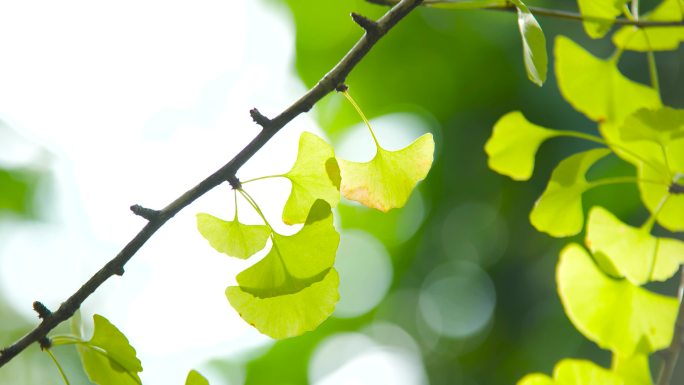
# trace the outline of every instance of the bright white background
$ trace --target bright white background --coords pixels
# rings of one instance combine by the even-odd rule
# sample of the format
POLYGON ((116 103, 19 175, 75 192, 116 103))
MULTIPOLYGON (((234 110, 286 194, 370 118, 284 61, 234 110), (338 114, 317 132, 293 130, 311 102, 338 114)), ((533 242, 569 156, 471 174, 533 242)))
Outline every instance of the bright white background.
MULTIPOLYGON (((0 222, 0 290, 28 320, 36 319, 29 306, 37 298, 54 309, 109 259, 145 224, 127 210, 134 203, 157 209, 163 206, 226 162, 258 132, 247 111, 255 106, 268 116, 277 113, 305 91, 293 72, 293 30, 287 10, 276 3, 252 0, 138 1, 16 1, 0 0, 0 119, 17 134, 0 136, 0 165, 44 168, 51 178, 41 188, 43 220, 34 223, 0 222)), ((228 356, 271 343, 239 318, 225 300, 224 290, 247 264, 215 253, 195 230, 195 214, 204 210, 225 218, 232 217, 232 194, 226 185, 206 195, 161 229, 127 265, 125 276, 112 278, 84 304, 84 316, 101 313, 123 330, 136 348, 145 368, 141 378, 148 384, 181 384, 189 370, 212 358, 228 356)), ((387 350, 364 335, 352 335, 328 342, 311 373, 312 380, 325 384, 374 383, 394 372, 397 383, 417 384, 426 382, 415 348, 387 350), (331 343, 361 341, 346 362, 336 362, 331 343)), ((239 172, 242 179, 285 172, 295 159, 299 131, 307 130, 322 134, 308 115, 299 117, 239 172)), ((277 217, 290 185, 280 180, 246 186, 269 216, 277 217)), ((381 266, 389 266, 385 249, 365 233, 355 233, 350 239, 371 244, 381 266)), ((242 220, 258 221, 247 206, 240 206, 242 220)), ((385 270, 378 300, 385 292, 392 276, 385 270)), ((206 372, 215 385, 223 380, 206 372)), ((393 334, 404 335, 390 326, 393 334)))

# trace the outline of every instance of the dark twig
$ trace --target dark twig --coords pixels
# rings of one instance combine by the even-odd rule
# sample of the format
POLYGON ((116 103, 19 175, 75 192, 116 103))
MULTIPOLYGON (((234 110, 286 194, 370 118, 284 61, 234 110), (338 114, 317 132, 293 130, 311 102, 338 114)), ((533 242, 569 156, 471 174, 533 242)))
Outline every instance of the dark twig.
POLYGON ((674 182, 669 186, 668 191, 673 194, 684 194, 684 185, 682 185, 674 182))
POLYGON ((52 315, 52 313, 44 304, 39 301, 35 301, 33 304, 33 309, 37 312, 40 319, 44 319, 47 318, 52 315))
POLYGON ((369 34, 378 34, 378 24, 374 21, 364 16, 357 13, 352 12, 351 15, 352 19, 360 26, 369 34))
MULTIPOLYGON (((13 344, 0 351, 0 366, 4 365, 33 343, 41 340, 60 323, 70 318, 83 302, 87 298, 104 282, 113 275, 123 273, 123 267, 152 236, 169 220, 184 208, 203 195, 236 174, 238 170, 282 128, 302 112, 309 111, 313 105, 344 82, 350 72, 370 50, 388 31, 423 1, 421 0, 402 0, 377 21, 378 27, 378 34, 364 34, 351 49, 313 88, 265 125, 260 133, 230 161, 218 170, 159 211, 159 215, 151 219, 129 243, 111 260, 96 273, 55 311, 44 319, 38 326, 13 344)), ((252 111, 252 117, 256 116, 252 111)))
POLYGON ((271 120, 262 114, 260 112, 257 108, 254 108, 250 110, 250 114, 254 122, 266 129, 271 123, 271 120))
MULTIPOLYGON (((684 21, 660 21, 638 20, 632 20, 624 18, 609 19, 605 18, 589 16, 585 16, 575 12, 552 9, 530 6, 527 7, 534 15, 579 21, 607 22, 611 22, 616 25, 629 25, 639 27, 654 27, 677 26, 684 26, 684 21)), ((511 4, 481 8, 482 9, 503 11, 510 12, 517 12, 515 5, 511 4)), ((398 0, 366 0, 367 2, 380 5, 392 6, 398 2, 398 0)), ((444 0, 425 0, 423 4, 426 6, 436 6, 443 5, 449 1, 444 0)))
POLYGON ((680 272, 680 282, 678 296, 680 302, 679 305, 679 309, 675 324, 673 337, 669 347, 662 352, 664 359, 658 378, 657 385, 667 385, 671 384, 672 377, 681 351, 684 346, 684 303, 682 300, 682 295, 684 291, 684 265, 680 272))
POLYGON ((149 221, 153 220, 157 217, 159 216, 160 212, 157 210, 150 209, 136 204, 130 207, 130 209, 133 213, 146 219, 149 221))

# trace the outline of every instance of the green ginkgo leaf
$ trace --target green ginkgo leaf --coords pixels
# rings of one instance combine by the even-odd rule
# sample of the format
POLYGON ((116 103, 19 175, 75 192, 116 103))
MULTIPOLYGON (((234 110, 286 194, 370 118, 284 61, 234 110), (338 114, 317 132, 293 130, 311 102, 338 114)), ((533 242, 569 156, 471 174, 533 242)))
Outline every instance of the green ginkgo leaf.
POLYGON ((613 360, 613 371, 619 375, 625 380, 624 385, 653 385, 649 365, 648 356, 644 354, 638 354, 631 356, 626 356, 614 355, 613 360))
POLYGON ((578 0, 579 9, 583 19, 583 23, 585 30, 590 37, 595 38, 601 38, 609 31, 613 24, 616 17, 622 13, 622 7, 629 0, 578 0))
POLYGON ((600 207, 595 207, 590 211, 587 226, 587 237, 586 242, 588 247, 606 273, 616 276, 626 278, 635 285, 641 285, 651 281, 663 281, 673 276, 684 261, 684 243, 675 239, 663 238, 657 238, 651 235, 647 228, 634 228, 623 223, 610 212, 600 207))
MULTIPOLYGON (((651 27, 643 28, 638 28, 635 26, 626 26, 619 29, 612 37, 613 42, 618 48, 643 52, 654 51, 658 51, 675 50, 684 39, 684 26, 651 27)), ((684 0, 664 0, 661 4, 656 7, 652 12, 640 17, 640 20, 647 21, 682 21, 684 14, 684 0)))
POLYGON ((584 360, 568 359, 564 359, 555 366, 552 378, 544 374, 538 373, 528 374, 516 383, 519 385, 599 385, 625 385, 622 378, 614 373, 597 365, 592 362, 584 360))
POLYGON ((661 106, 660 98, 656 90, 628 79, 619 72, 616 61, 610 60, 603 60, 595 57, 571 40, 559 35, 556 40, 555 50, 556 64, 555 68, 560 91, 564 98, 576 109, 591 119, 597 122, 620 122, 630 114, 641 108, 656 108, 661 106))
POLYGON ((197 214, 197 227, 202 236, 207 239, 212 247, 219 252, 242 259, 246 259, 265 247, 267 241, 271 231, 266 225, 248 225, 238 222, 237 211, 233 221, 226 221, 205 213, 201 213, 197 214))
POLYGON ((386 212, 393 208, 403 207, 411 194, 416 184, 427 176, 433 161, 434 145, 433 135, 428 133, 420 137, 405 148, 395 151, 386 150, 376 143, 376 154, 370 162, 360 163, 340 159, 339 163, 342 179, 341 192, 347 198, 359 202, 367 206, 386 212))
POLYGON ((232 306, 240 313, 241 317, 261 332, 275 338, 283 338, 295 336, 314 329, 331 314, 339 297, 337 290, 339 280, 336 271, 332 268, 339 241, 339 235, 335 230, 330 206, 324 200, 316 200, 302 229, 294 235, 286 236, 274 233, 272 249, 263 259, 236 276, 239 286, 227 288, 226 295, 232 306))
POLYGON ((557 270, 557 287, 566 313, 577 329, 586 337, 604 348, 623 356, 630 356, 634 354, 648 354, 668 346, 672 338, 678 303, 677 299, 650 292, 625 280, 617 280, 606 275, 599 269, 585 249, 575 243, 563 248, 557 270))
POLYGON ((533 15, 522 1, 517 0, 510 1, 516 6, 518 15, 518 23, 523 45, 523 56, 526 70, 529 80, 541 87, 546 79, 548 61, 545 36, 539 24, 533 15))
POLYGON ((332 207, 336 206, 340 199, 340 173, 333 148, 321 138, 309 132, 303 132, 300 137, 297 159, 291 170, 283 176, 289 179, 292 185, 291 191, 284 208, 282 217, 284 222, 288 224, 304 223, 311 207, 317 199, 323 199, 332 207))
POLYGON ((582 230, 584 219, 582 200, 582 194, 593 185, 586 180, 586 173, 596 162, 610 153, 608 149, 599 148, 575 154, 561 161, 553 172, 545 190, 535 204, 530 214, 530 221, 536 229, 555 237, 563 237, 575 235, 582 230))
POLYGON ((625 141, 650 141, 664 147, 668 146, 670 142, 684 137, 684 110, 664 106, 657 109, 640 109, 635 112, 626 118, 623 125, 620 129, 621 138, 625 141))
MULTIPOLYGON (((679 232, 684 231, 684 194, 674 194, 669 191, 670 185, 674 182, 665 175, 656 171, 650 165, 639 161, 638 166, 637 175, 642 182, 638 183, 641 199, 651 213, 657 213, 657 222, 666 229, 673 232, 679 232)), ((668 156, 672 178, 681 175, 679 184, 684 184, 684 140, 678 140, 667 146, 664 151, 668 156)))
POLYGON ((136 356, 136 351, 129 343, 128 339, 112 324, 106 318, 99 315, 94 315, 94 333, 90 340, 77 345, 84 369, 91 381, 99 385, 115 385, 142 384, 137 373, 143 370, 141 363, 136 356))
POLYGON ((485 145, 485 150, 488 156, 488 166, 493 170, 501 174, 506 175, 515 180, 528 180, 533 173, 536 153, 543 142, 559 134, 555 131, 530 123, 520 111, 514 111, 505 115, 497 121, 493 129, 492 135, 485 145))
POLYGON ((187 378, 186 379, 185 385, 209 385, 209 383, 207 379, 198 372, 194 370, 191 370, 188 374, 187 378))

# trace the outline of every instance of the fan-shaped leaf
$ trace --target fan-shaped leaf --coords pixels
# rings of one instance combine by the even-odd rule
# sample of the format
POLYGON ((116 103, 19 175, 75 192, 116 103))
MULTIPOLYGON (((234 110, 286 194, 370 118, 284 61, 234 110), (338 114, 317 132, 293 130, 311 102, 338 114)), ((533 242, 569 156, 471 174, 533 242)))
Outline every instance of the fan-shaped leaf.
POLYGON ((396 151, 388 151, 377 145, 375 157, 371 161, 364 163, 360 163, 343 160, 339 160, 342 179, 341 191, 346 198, 357 201, 367 206, 386 212, 393 208, 401 207, 405 204, 417 183, 426 177, 433 161, 434 145, 432 134, 425 134, 403 149, 396 151))
POLYGON ((321 138, 309 132, 303 132, 300 137, 297 159, 291 170, 283 176, 289 179, 292 185, 291 191, 283 211, 283 221, 288 224, 304 223, 308 213, 314 202, 318 199, 324 199, 332 208, 338 204, 340 197, 340 173, 333 148, 321 138))
MULTIPOLYGON (((613 35, 612 40, 616 46, 624 49, 644 52, 655 51, 675 50, 684 39, 684 26, 656 27, 638 28, 634 26, 626 26, 621 28, 613 35)), ((650 13, 640 17, 640 20, 653 21, 681 21, 684 16, 684 0, 665 0, 650 13)))
POLYGON ((90 380, 99 385, 116 385, 141 384, 140 378, 137 373, 143 370, 140 362, 136 356, 136 351, 129 343, 125 335, 105 318, 99 315, 94 315, 94 333, 91 339, 81 344, 77 345, 83 366, 90 380))
POLYGON ((605 272, 620 277, 625 277, 631 282, 637 285, 641 285, 653 280, 664 281, 676 273, 680 264, 684 263, 684 242, 667 238, 657 238, 651 235, 647 229, 631 227, 623 223, 608 211, 600 207, 594 207, 590 212, 587 227, 587 245, 605 272))
POLYGON ((546 375, 539 373, 535 373, 527 375, 517 382, 517 385, 587 385, 591 384, 612 385, 624 385, 622 378, 608 370, 598 366, 592 362, 583 360, 566 359, 559 362, 554 368, 553 379, 546 375))
POLYGON ((631 113, 643 107, 656 108, 661 105, 658 93, 654 89, 630 80, 620 73, 615 62, 611 60, 602 60, 595 57, 568 38, 560 36, 556 39, 555 51, 556 63, 556 72, 559 88, 563 96, 574 108, 583 113, 591 119, 598 122, 620 122, 631 113))
POLYGON ((242 259, 246 259, 265 247, 267 241, 271 231, 266 225, 248 225, 238 222, 236 215, 233 221, 225 221, 211 215, 204 213, 199 213, 197 216, 197 226, 199 231, 215 250, 228 255, 242 259))
POLYGON ((539 147, 546 140, 558 135, 555 131, 530 123, 520 111, 514 111, 505 115, 496 122, 492 135, 484 147, 488 157, 488 164, 491 169, 501 174, 506 175, 515 180, 526 180, 530 178, 534 169, 535 157, 539 147))
POLYGON ((596 162, 610 153, 609 149, 594 149, 588 151, 575 154, 561 161, 552 174, 546 189, 537 201, 530 214, 530 219, 535 228, 555 237, 562 237, 575 235, 582 230, 584 218, 581 195, 592 186, 586 179, 586 173, 596 162))
POLYGON ((578 0, 578 6, 584 20, 583 22, 585 30, 590 37, 595 38, 603 37, 611 28, 616 17, 621 14, 623 5, 629 0, 578 0))
POLYGON ((334 230, 331 208, 324 200, 317 200, 312 207, 303 228, 293 236, 273 235, 273 248, 261 261, 237 275, 238 287, 230 287, 225 291, 229 301, 245 320, 263 333, 275 338, 283 338, 295 336, 315 328, 331 314, 338 299, 337 288, 339 281, 336 272, 332 268, 339 241, 339 234, 334 230))
POLYGON ((565 311, 577 329, 589 339, 597 343, 600 347, 611 350, 622 356, 630 356, 636 353, 649 353, 668 346, 672 338, 678 303, 677 299, 650 292, 625 280, 618 280, 608 277, 599 269, 585 250, 577 244, 571 244, 562 250, 557 270, 557 281, 558 289, 565 311))

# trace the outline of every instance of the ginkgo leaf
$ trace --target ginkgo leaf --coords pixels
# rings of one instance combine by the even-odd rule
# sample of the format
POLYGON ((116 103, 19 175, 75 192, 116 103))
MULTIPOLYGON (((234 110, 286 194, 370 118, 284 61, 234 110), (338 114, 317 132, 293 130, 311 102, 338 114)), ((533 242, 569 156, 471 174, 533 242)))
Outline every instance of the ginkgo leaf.
POLYGON ((497 121, 493 129, 492 135, 485 145, 485 150, 488 156, 488 166, 493 170, 501 174, 506 175, 515 180, 528 180, 531 176, 534 169, 535 157, 539 147, 546 140, 558 135, 555 131, 530 123, 520 111, 514 111, 505 115, 497 121))
POLYGON ((564 359, 555 366, 552 378, 544 374, 538 373, 528 374, 516 383, 519 385, 599 385, 625 385, 622 378, 614 373, 597 365, 592 362, 584 360, 568 359, 564 359))
POLYGON ((621 138, 626 141, 650 141, 662 146, 667 146, 672 141, 680 138, 684 138, 684 110, 664 106, 657 109, 640 109, 625 119, 624 123, 620 130, 621 138))
MULTIPOLYGON (((641 199, 651 213, 657 213, 657 222, 666 229, 673 232, 679 232, 684 231, 684 194, 674 194, 670 193, 669 189, 672 182, 668 177, 654 170, 651 166, 642 162, 638 162, 638 166, 637 175, 642 182, 638 183, 641 199), (653 183, 659 181, 663 183, 653 183)), ((684 176, 684 140, 679 140, 669 144, 664 151, 668 156, 670 166, 671 174, 684 176)), ((682 182, 684 182, 684 177, 682 177, 682 182)))
POLYGON ((143 370, 141 363, 136 356, 136 351, 129 343, 128 339, 112 324, 106 318, 99 315, 94 315, 94 332, 91 339, 77 346, 84 369, 90 380, 99 385, 116 385, 141 384, 140 378, 137 373, 143 370))
POLYGON ((563 237, 575 235, 582 230, 584 219, 582 203, 582 194, 593 185, 586 180, 586 173, 597 161, 609 154, 611 150, 600 148, 578 153, 570 156, 560 162, 553 172, 545 190, 535 204, 530 214, 530 221, 536 229, 555 237, 563 237))
POLYGON ((292 337, 313 329, 326 319, 332 312, 339 297, 337 290, 339 282, 336 272, 332 269, 339 240, 339 235, 335 230, 330 206, 324 200, 316 200, 302 229, 294 235, 286 236, 274 233, 272 249, 263 259, 236 276, 239 287, 230 287, 225 291, 229 301, 245 320, 263 333, 275 338, 292 337))
POLYGON ((603 37, 611 28, 616 17, 622 13, 622 7, 629 0, 578 0, 578 6, 583 19, 584 28, 588 35, 594 39, 603 37))
POLYGON ((606 275, 598 268, 588 253, 580 245, 572 244, 563 249, 557 269, 557 287, 566 313, 577 329, 586 337, 604 348, 626 357, 639 353, 647 354, 668 346, 672 338, 678 303, 677 299, 650 292, 625 280, 617 280, 606 275))
POLYGON ((233 221, 226 221, 205 213, 199 213, 197 216, 197 228, 204 238, 207 239, 212 247, 219 252, 242 259, 246 259, 265 247, 267 241, 271 231, 266 225, 247 225, 239 222, 236 215, 233 221))
MULTIPOLYGON (((675 50, 684 39, 684 26, 651 27, 643 28, 638 28, 635 26, 626 26, 619 29, 612 37, 613 42, 618 48, 643 52, 656 51, 675 50)), ((646 21, 682 21, 684 14, 684 0, 664 0, 661 4, 656 7, 652 12, 641 16, 639 20, 646 21)))
POLYGON ((522 1, 518 0, 510 0, 516 6, 518 15, 518 23, 523 45, 523 56, 526 70, 529 80, 541 87, 546 79, 548 61, 545 36, 539 24, 533 15, 522 1))
POLYGON ((185 385, 209 385, 209 383, 207 379, 198 372, 194 370, 191 370, 188 374, 187 378, 186 379, 185 385))
POLYGON ((239 313, 243 319, 262 333, 277 339, 293 337, 315 329, 332 314, 339 299, 339 276, 334 268, 330 268, 321 280, 314 282, 300 290, 289 294, 262 297, 239 287, 234 286, 226 288, 226 295, 232 305, 239 313))
POLYGON ((416 184, 427 176, 433 161, 434 145, 433 135, 428 133, 422 136, 406 147, 400 150, 394 151, 385 150, 380 145, 376 145, 376 154, 370 162, 360 163, 340 159, 339 163, 342 179, 341 191, 346 198, 357 201, 367 206, 386 212, 393 208, 403 207, 416 184))
POLYGON ((656 90, 627 78, 619 72, 616 61, 610 60, 603 60, 595 57, 571 40, 559 35, 556 40, 555 50, 556 64, 555 68, 560 91, 564 98, 577 110, 583 113, 591 119, 598 122, 620 122, 631 113, 643 107, 656 108, 661 106, 660 98, 656 90))
POLYGON ((623 223, 610 212, 600 207, 595 207, 590 211, 587 226, 587 246, 595 257, 604 271, 615 276, 626 278, 635 285, 641 285, 651 281, 665 281, 676 273, 680 264, 684 263, 684 243, 675 239, 653 237, 646 228, 634 228, 623 223))
POLYGON ((303 132, 300 137, 299 148, 296 162, 290 171, 283 175, 291 181, 292 186, 290 194, 285 205, 282 217, 285 223, 290 224, 303 223, 313 203, 318 199, 323 199, 332 207, 336 206, 340 199, 340 173, 333 148, 321 138, 309 132, 303 132))
POLYGON ((638 354, 631 356, 621 356, 616 354, 613 358, 613 371, 619 375, 625 380, 624 385, 653 385, 649 365, 648 356, 644 354, 638 354))

